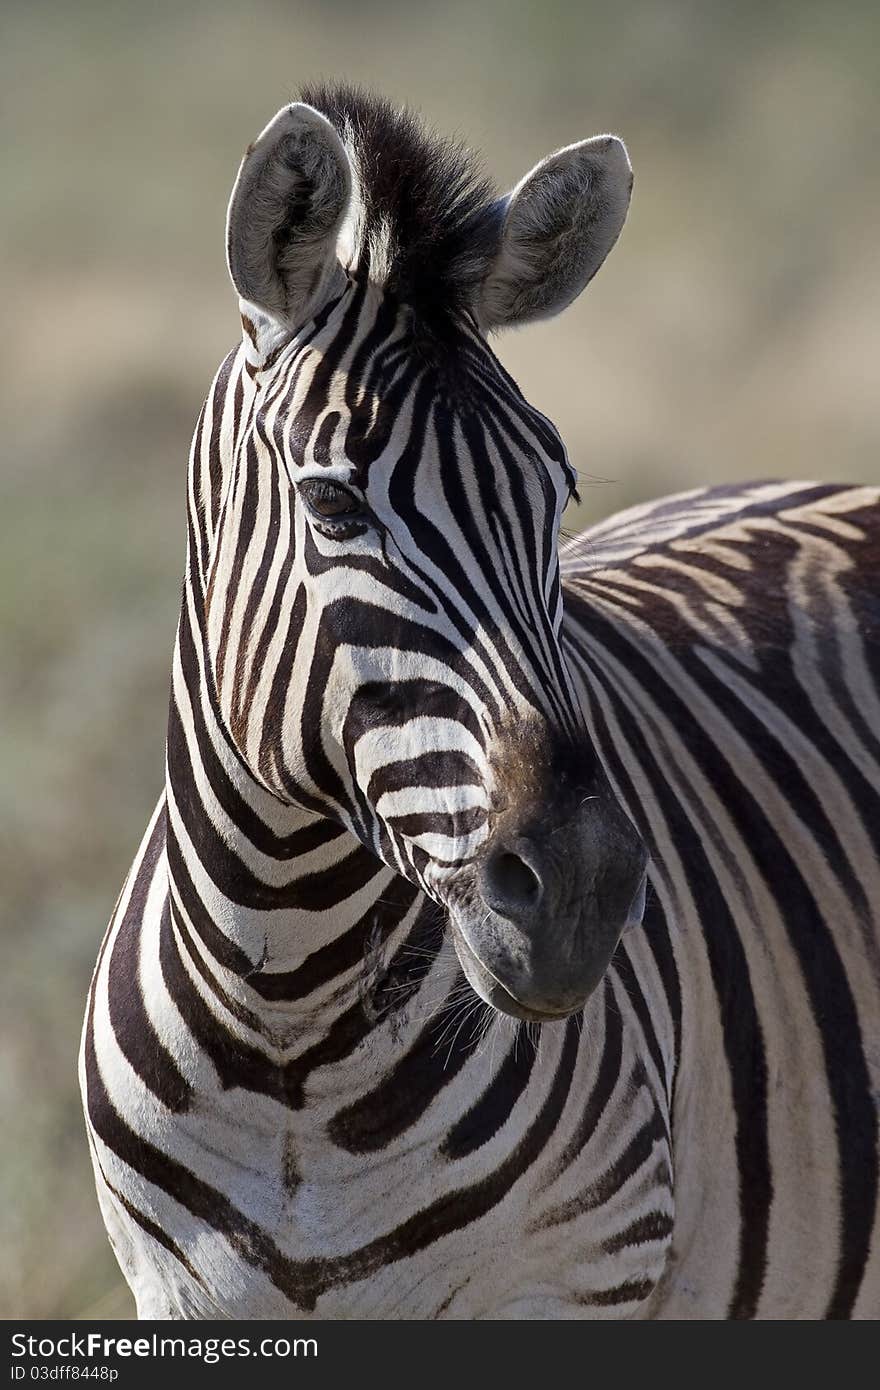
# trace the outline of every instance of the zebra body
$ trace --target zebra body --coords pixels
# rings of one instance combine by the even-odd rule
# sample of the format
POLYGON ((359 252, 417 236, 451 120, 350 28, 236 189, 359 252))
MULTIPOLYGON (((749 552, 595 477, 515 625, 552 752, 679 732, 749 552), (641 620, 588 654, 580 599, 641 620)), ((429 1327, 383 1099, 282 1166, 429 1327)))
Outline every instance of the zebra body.
POLYGON ((524 244, 534 258, 536 188, 586 159, 599 260, 622 221, 607 144, 560 151, 490 219, 450 223, 443 253, 480 311, 456 326, 455 359, 469 364, 465 390, 435 343, 414 339, 393 217, 339 220, 366 177, 362 143, 378 108, 325 100, 283 116, 284 162, 272 165, 272 126, 247 156, 230 212, 230 265, 244 304, 245 340, 221 367, 196 431, 190 466, 188 567, 173 671, 166 786, 115 911, 95 972, 83 1037, 81 1078, 99 1197, 110 1237, 143 1317, 848 1317, 880 1312, 878 1193, 880 714, 877 685, 878 494, 867 489, 778 484, 700 491, 638 509, 592 529, 565 550, 559 584, 553 532, 571 479, 553 431, 490 360, 477 327, 556 310, 597 267, 571 261, 568 289, 523 287, 524 244), (235 200, 248 199, 250 227, 275 226, 287 168, 310 171, 310 235, 267 267, 240 233, 235 200), (351 500, 342 455, 369 471, 371 523, 351 500), (358 272, 366 246, 398 288, 392 303, 358 272), (307 259, 320 234, 347 248, 349 272, 307 259), (280 485, 282 457, 297 486, 280 485))

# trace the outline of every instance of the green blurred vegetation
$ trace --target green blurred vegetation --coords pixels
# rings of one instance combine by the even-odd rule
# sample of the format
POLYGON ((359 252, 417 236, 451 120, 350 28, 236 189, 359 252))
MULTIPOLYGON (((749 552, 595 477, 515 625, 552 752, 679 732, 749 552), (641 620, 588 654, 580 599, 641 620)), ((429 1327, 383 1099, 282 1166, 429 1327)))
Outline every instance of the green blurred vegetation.
POLYGON ((223 216, 243 147, 304 79, 345 76, 420 107, 432 122, 480 147, 500 183, 508 185, 551 148, 608 128, 627 139, 637 176, 630 224, 600 277, 564 319, 500 340, 499 352, 528 394, 561 428, 577 466, 592 479, 571 528, 644 497, 709 480, 779 475, 880 480, 875 350, 880 294, 876 265, 880 10, 874 3, 619 0, 615 5, 558 0, 405 5, 394 0, 235 3, 5 2, 0 20, 0 105, 4 124, 0 250, 4 267, 3 456, 0 471, 0 709, 0 845, 4 943, 0 1312, 37 1317, 126 1316, 132 1307, 107 1246, 94 1197, 74 1073, 83 999, 100 937, 162 781, 166 693, 184 547, 184 476, 189 436, 213 370, 238 331, 223 261, 223 216))

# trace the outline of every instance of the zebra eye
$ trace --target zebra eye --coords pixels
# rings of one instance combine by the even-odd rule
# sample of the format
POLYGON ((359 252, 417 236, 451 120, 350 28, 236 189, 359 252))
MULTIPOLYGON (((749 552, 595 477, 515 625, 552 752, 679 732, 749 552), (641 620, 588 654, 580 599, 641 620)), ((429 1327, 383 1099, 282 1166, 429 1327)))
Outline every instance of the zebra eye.
POLYGON ((359 515, 363 510, 363 505, 359 499, 341 484, 321 478, 310 478, 299 483, 299 491, 312 514, 321 519, 333 520, 337 518, 351 519, 359 515))

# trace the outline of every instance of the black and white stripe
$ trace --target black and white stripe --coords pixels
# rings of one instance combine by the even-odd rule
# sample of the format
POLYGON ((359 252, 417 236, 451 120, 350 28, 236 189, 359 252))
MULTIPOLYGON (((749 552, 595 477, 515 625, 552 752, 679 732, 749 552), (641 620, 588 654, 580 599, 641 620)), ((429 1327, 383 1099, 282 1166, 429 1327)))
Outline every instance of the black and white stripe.
POLYGON ((629 166, 610 136, 567 148, 498 200, 459 153, 384 104, 338 88, 283 111, 247 154, 230 209, 230 267, 243 304, 244 339, 221 367, 197 425, 190 461, 188 561, 173 669, 166 785, 101 947, 84 1030, 80 1072, 100 1203, 141 1317, 868 1317, 879 1313, 878 1175, 880 812, 879 497, 869 489, 780 484, 700 491, 637 509, 584 533, 557 560, 558 523, 574 479, 555 429, 525 401, 485 343, 487 329, 557 311, 580 291, 615 240, 629 195, 629 166))

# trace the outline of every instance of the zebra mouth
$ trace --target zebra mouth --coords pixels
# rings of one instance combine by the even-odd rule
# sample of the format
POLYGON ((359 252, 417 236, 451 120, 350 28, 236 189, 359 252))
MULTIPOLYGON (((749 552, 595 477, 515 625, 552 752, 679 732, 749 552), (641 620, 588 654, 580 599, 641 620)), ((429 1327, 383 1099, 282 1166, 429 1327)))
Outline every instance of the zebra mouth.
POLYGON ((532 1022, 550 1022, 562 1020, 582 1009, 598 984, 613 955, 621 934, 641 925, 645 908, 647 889, 647 872, 643 869, 628 909, 616 930, 602 932, 597 949, 574 966, 546 968, 546 961, 539 963, 537 975, 523 948, 523 933, 512 939, 507 921, 491 911, 468 927, 468 912, 462 918, 453 908, 449 914, 453 942, 465 977, 478 996, 497 1010, 520 1020, 532 1022), (511 987, 507 980, 519 982, 511 987), (478 949, 482 942, 486 951, 478 949))
POLYGON ((585 1001, 581 1001, 563 1010, 540 1009, 523 1003, 505 987, 480 959, 468 943, 460 927, 451 919, 453 940, 461 967, 470 985, 483 1000, 497 1010, 522 1021, 543 1023, 563 1020, 582 1007, 585 1001))

